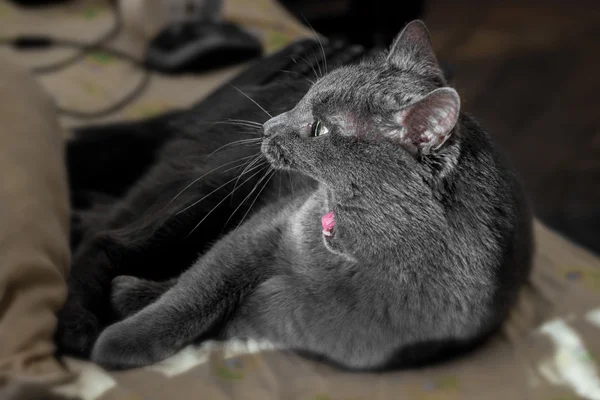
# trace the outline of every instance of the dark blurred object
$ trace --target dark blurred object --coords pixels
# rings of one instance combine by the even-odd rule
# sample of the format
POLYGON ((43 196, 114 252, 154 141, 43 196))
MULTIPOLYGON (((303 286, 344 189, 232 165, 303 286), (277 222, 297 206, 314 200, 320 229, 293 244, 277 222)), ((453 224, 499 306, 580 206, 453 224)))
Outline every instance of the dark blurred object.
POLYGON ((285 7, 301 21, 305 23, 309 21, 313 28, 318 32, 329 38, 340 39, 353 43, 361 44, 367 48, 380 47, 387 47, 407 22, 415 19, 422 18, 424 7, 424 1, 418 0, 395 1, 389 0, 279 0, 285 7))
POLYGON ((114 0, 116 3, 121 15, 124 29, 132 35, 150 39, 159 30, 173 23, 188 21, 218 21, 222 19, 223 0, 114 0))
POLYGON ((449 2, 444 0, 428 0, 425 19, 432 34, 438 58, 448 60, 455 68, 455 80, 465 110, 475 116, 504 149, 517 168, 531 197, 537 217, 570 239, 600 255, 600 112, 600 53, 596 49, 600 48, 600 7, 592 0, 571 1, 503 0, 449 2))
POLYGON ((190 21, 184 22, 172 23, 159 33, 149 44, 144 62, 150 68, 165 73, 175 74, 184 72, 195 73, 238 63, 260 56, 262 52, 262 46, 259 40, 239 27, 233 24, 204 21, 190 21))
POLYGON ((49 6, 67 2, 72 1, 73 0, 9 0, 12 2, 25 7, 32 7, 49 6))

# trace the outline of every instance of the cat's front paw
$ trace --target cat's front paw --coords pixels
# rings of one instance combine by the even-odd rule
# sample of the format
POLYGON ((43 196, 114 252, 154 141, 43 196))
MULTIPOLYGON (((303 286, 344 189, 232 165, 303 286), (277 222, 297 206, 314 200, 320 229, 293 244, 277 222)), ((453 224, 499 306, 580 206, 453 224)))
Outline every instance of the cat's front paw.
POLYGON ((100 330, 99 324, 95 315, 76 302, 67 302, 64 308, 58 314, 58 324, 55 336, 55 339, 59 352, 80 357, 88 357, 100 330))
POLYGON ((131 326, 125 320, 108 327, 101 333, 93 347, 91 356, 91 360, 104 368, 111 370, 119 370, 140 367, 152 364, 159 360, 152 356, 151 347, 140 338, 135 326, 131 326))

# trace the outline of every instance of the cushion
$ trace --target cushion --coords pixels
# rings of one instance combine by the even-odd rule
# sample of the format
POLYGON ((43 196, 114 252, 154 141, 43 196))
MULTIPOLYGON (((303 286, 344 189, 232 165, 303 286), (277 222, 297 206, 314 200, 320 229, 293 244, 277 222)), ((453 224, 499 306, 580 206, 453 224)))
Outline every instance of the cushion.
POLYGON ((65 278, 70 261, 69 244, 69 209, 67 183, 63 157, 63 135, 56 118, 53 105, 47 95, 27 73, 7 61, 0 60, 0 169, 2 176, 0 193, 0 380, 61 381, 70 376, 54 357, 53 333, 56 325, 55 313, 62 305, 66 296, 65 278))

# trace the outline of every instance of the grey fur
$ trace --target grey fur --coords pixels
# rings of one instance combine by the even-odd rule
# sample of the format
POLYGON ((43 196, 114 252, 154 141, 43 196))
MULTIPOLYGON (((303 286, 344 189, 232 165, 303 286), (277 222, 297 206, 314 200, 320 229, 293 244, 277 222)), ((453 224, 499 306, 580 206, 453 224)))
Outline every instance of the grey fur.
POLYGON ((431 49, 428 33, 422 22, 413 22, 400 34, 386 57, 335 70, 319 80, 295 108, 264 123, 263 153, 275 168, 295 170, 314 179, 319 185, 305 185, 292 195, 270 203, 238 228, 221 239, 174 283, 152 284, 129 278, 119 278, 113 285, 113 300, 118 310, 131 316, 103 330, 93 349, 92 359, 104 366, 118 368, 140 366, 162 360, 194 340, 210 337, 267 339, 280 346, 323 358, 346 368, 370 370, 426 362, 448 351, 467 348, 492 334, 504 320, 530 270, 532 253, 531 216, 521 185, 486 134, 471 118, 459 112, 460 102, 455 90, 447 87, 431 49), (332 237, 323 236, 320 219, 331 210, 335 212, 335 226, 332 237), (309 125, 317 118, 330 130, 326 135, 311 138, 309 125))
POLYGON ((112 281, 111 302, 113 308, 120 317, 124 318, 139 311, 147 305, 155 301, 166 291, 177 282, 173 280, 158 282, 145 280, 131 276, 126 276, 122 275, 117 277, 112 281))

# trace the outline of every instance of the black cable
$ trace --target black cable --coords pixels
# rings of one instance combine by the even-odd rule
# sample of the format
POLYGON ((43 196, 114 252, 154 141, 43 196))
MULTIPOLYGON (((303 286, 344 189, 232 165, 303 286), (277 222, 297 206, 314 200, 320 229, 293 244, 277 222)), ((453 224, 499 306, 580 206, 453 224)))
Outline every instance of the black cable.
POLYGON ((25 36, 21 36, 11 39, 0 39, 0 45, 9 45, 18 50, 25 51, 40 50, 55 47, 77 48, 82 50, 80 54, 88 54, 93 51, 100 51, 129 62, 145 72, 139 83, 128 93, 124 97, 105 108, 95 111, 90 112, 74 110, 63 108, 57 105, 57 109, 61 114, 80 119, 88 119, 104 117, 113 113, 121 109, 142 93, 148 85, 152 75, 142 62, 127 53, 114 49, 108 48, 94 44, 89 44, 67 39, 57 39, 46 36, 29 35, 25 36))
POLYGON ((80 111, 67 109, 57 106, 59 112, 65 115, 80 119, 100 118, 111 114, 121 109, 132 101, 137 97, 145 90, 149 83, 152 75, 143 63, 127 53, 118 50, 92 44, 83 43, 68 39, 54 39, 47 37, 22 36, 17 38, 18 42, 16 42, 17 48, 25 48, 30 49, 44 47, 57 47, 78 48, 82 49, 82 54, 88 54, 93 51, 100 51, 129 62, 141 70, 145 71, 144 75, 136 86, 127 94, 106 108, 90 112, 80 111))
POLYGON ((138 84, 128 93, 120 99, 103 109, 88 112, 63 108, 56 104, 57 111, 64 115, 79 119, 94 119, 109 115, 123 108, 141 94, 148 86, 152 75, 144 63, 124 52, 106 47, 105 43, 115 37, 120 31, 121 25, 119 13, 115 12, 115 24, 109 31, 97 40, 91 43, 85 43, 69 39, 62 39, 44 35, 24 35, 13 38, 0 38, 0 46, 10 46, 19 51, 38 51, 58 47, 80 49, 78 53, 56 63, 33 68, 32 71, 37 74, 43 74, 56 72, 80 60, 91 52, 96 51, 104 52, 122 60, 129 62, 145 72, 138 84))
MULTIPOLYGON (((57 62, 51 64, 34 67, 32 68, 32 72, 36 74, 44 74, 56 72, 77 62, 86 56, 89 52, 82 50, 71 56, 57 62)), ((113 26, 104 34, 98 38, 93 42, 89 44, 92 46, 102 46, 118 36, 122 28, 122 21, 120 12, 115 8, 113 26)))

